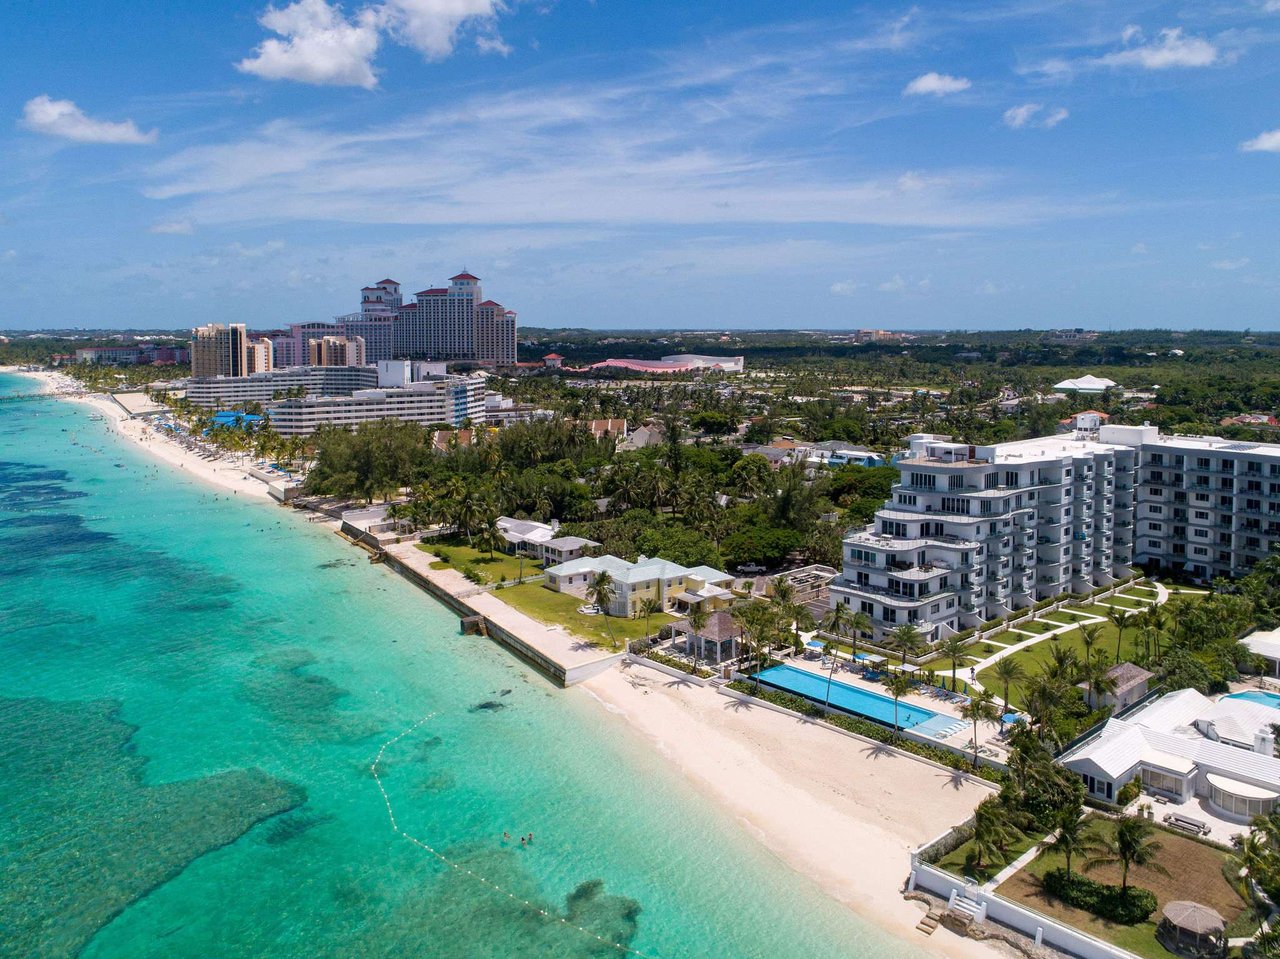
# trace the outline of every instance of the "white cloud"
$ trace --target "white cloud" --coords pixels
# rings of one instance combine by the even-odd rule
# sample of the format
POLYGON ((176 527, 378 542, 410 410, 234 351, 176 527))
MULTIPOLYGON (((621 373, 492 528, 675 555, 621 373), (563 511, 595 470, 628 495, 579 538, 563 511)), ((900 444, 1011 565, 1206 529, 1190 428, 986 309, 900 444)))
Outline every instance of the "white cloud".
POLYGON ((148 231, 154 234, 173 235, 192 235, 195 231, 195 227, 191 220, 179 220, 156 223, 148 231))
POLYGON ((1027 103, 1006 110, 1003 115, 1003 121, 1007 127, 1017 129, 1026 126, 1035 114, 1043 109, 1043 104, 1035 103, 1027 103))
POLYGON ((377 77, 371 65, 379 44, 378 15, 369 7, 359 12, 354 20, 348 20, 338 5, 331 6, 324 0, 299 0, 282 8, 269 7, 258 20, 262 25, 284 39, 268 38, 258 45, 254 55, 239 62, 236 69, 270 80, 290 80, 321 85, 358 86, 368 89, 377 86, 377 77))
POLYGON ((40 95, 28 101, 24 106, 22 125, 32 131, 77 142, 109 144, 151 144, 158 139, 158 130, 142 132, 132 120, 114 122, 94 119, 88 116, 71 100, 54 100, 46 95, 40 95))
POLYGON ((1096 62, 1101 65, 1116 67, 1137 67, 1149 70, 1161 70, 1173 68, 1190 68, 1212 66, 1219 58, 1219 50, 1210 42, 1202 38, 1184 36, 1182 27, 1163 28, 1153 42, 1143 44, 1141 31, 1131 32, 1137 29, 1129 26, 1121 37, 1126 44, 1136 40, 1140 45, 1099 57, 1096 62))
POLYGON ((971 83, 967 78, 959 77, 934 72, 930 72, 913 79, 903 90, 903 96, 931 95, 940 97, 964 91, 971 87, 971 83))
POLYGON ((907 283, 901 274, 895 274, 894 276, 878 285, 877 289, 883 292, 901 292, 906 289, 907 283))
POLYGON ((1026 127, 1039 127, 1045 129, 1051 129, 1055 127, 1069 116, 1069 111, 1064 108, 1056 108, 1043 115, 1044 105, 1039 103, 1027 103, 1006 110, 1003 115, 1003 121, 1005 125, 1013 129, 1020 129, 1026 127))
POLYGON ((994 296, 1002 294, 1006 288, 988 279, 984 281, 976 287, 975 292, 977 295, 988 296, 994 296))
POLYGON ((1144 255, 1149 252, 1146 244, 1142 242, 1138 242, 1132 246, 1130 252, 1134 255, 1144 255))
POLYGON ((1242 269, 1251 262, 1249 258, 1245 257, 1230 259, 1223 259, 1212 262, 1210 265, 1213 269, 1225 271, 1232 271, 1242 269))
POLYGON ((476 45, 483 52, 497 52, 507 56, 511 49, 496 33, 496 18, 502 7, 500 0, 389 0, 379 8, 380 18, 396 40, 417 50, 430 60, 444 59, 453 53, 460 33, 464 28, 475 28, 477 32, 476 45))
POLYGON ((847 280, 834 283, 830 286, 830 292, 835 295, 846 296, 852 295, 863 286, 862 284, 853 280, 847 280))
POLYGON ((1242 143, 1239 148, 1245 152, 1265 152, 1280 153, 1280 128, 1264 132, 1253 138, 1242 143))
POLYGON ((382 3, 364 6, 348 19, 339 4, 320 0, 298 0, 285 8, 268 7, 258 21, 281 38, 268 38, 258 45, 253 56, 238 62, 237 69, 268 79, 296 81, 320 85, 356 86, 371 89, 379 83, 373 64, 383 35, 422 54, 428 60, 443 60, 452 54, 463 30, 473 30, 478 51, 508 56, 512 51, 497 31, 497 14, 503 10, 502 0, 386 0, 382 3))

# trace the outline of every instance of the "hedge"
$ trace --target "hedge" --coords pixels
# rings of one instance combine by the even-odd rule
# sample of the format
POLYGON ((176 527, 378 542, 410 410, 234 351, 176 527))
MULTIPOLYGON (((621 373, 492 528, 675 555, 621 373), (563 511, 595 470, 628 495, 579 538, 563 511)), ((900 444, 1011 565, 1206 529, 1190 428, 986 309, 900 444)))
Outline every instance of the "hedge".
POLYGON ((711 670, 701 667, 696 668, 691 664, 658 652, 650 650, 643 653, 645 657, 661 664, 701 678, 710 678, 715 675, 711 670))
POLYGON ((1120 887, 1095 881, 1078 873, 1067 874, 1066 869, 1052 869, 1043 876, 1043 886, 1047 892, 1068 905, 1085 910, 1102 919, 1126 925, 1135 925, 1146 921, 1158 906, 1156 895, 1147 889, 1131 886, 1125 891, 1120 887))
POLYGON ((900 737, 892 730, 872 721, 834 712, 825 714, 820 706, 803 697, 762 686, 758 688, 751 682, 736 680, 728 684, 730 688, 806 716, 821 720, 838 728, 928 759, 946 767, 972 774, 998 785, 1003 785, 1007 778, 1004 772, 988 766, 980 766, 975 769, 970 761, 954 752, 900 737))

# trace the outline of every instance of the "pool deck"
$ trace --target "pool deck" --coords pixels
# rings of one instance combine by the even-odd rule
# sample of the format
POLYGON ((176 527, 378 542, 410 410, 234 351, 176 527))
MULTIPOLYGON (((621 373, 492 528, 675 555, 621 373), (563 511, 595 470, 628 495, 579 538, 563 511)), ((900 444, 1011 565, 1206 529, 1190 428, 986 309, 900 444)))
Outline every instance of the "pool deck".
MULTIPOLYGON (((914 691, 900 698, 902 704, 924 709, 965 723, 963 728, 949 736, 939 739, 932 737, 933 741, 960 751, 972 751, 973 725, 961 716, 958 705, 914 691)), ((978 744, 980 752, 984 747, 992 751, 983 755, 1003 763, 1008 755, 1008 748, 998 739, 999 723, 978 723, 978 744)), ((842 659, 834 675, 835 681, 891 700, 882 684, 865 680, 842 659)), ((785 660, 787 664, 813 673, 825 679, 829 670, 821 665, 819 660, 799 657, 785 660)))

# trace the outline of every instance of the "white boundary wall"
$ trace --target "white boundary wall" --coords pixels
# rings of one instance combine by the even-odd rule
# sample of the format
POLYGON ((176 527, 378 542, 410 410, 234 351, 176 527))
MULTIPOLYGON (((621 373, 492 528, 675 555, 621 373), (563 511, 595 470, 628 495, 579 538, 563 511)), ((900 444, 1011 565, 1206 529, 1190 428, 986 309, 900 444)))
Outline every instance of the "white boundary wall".
POLYGON ((990 919, 1024 934, 1035 941, 1085 959, 1140 959, 1135 954, 1056 921, 922 861, 917 851, 912 856, 908 888, 924 890, 952 902, 957 898, 967 898, 977 903, 979 910, 978 920, 990 919))

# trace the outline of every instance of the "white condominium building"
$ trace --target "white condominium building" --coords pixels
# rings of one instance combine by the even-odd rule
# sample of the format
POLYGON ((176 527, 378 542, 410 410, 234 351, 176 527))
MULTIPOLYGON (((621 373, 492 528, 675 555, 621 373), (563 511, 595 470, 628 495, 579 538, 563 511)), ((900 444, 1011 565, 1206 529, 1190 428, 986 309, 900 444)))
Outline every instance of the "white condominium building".
POLYGON ((317 367, 299 366, 242 376, 192 378, 187 383, 186 396, 193 404, 208 408, 242 405, 249 402, 265 403, 282 398, 292 391, 302 390, 308 395, 348 395, 357 390, 379 386, 377 369, 373 367, 317 367))
POLYGON ((390 419, 429 424, 443 423, 458 427, 469 421, 479 425, 485 421, 484 400, 485 385, 482 377, 437 376, 399 388, 360 389, 347 396, 312 396, 284 400, 269 405, 268 412, 272 427, 282 435, 307 435, 323 425, 353 427, 365 422, 390 419))
POLYGON ((1128 574, 1134 564, 1148 564, 1178 570, 1200 579, 1243 574, 1280 542, 1280 444, 1235 443, 1212 437, 1162 436, 1156 427, 1102 426, 1094 430, 987 446, 952 443, 950 437, 920 434, 909 437, 910 450, 899 459, 900 480, 870 526, 849 532, 843 543, 843 573, 831 585, 832 600, 869 614, 877 639, 910 622, 928 642, 1069 591, 1082 593, 1128 574))

